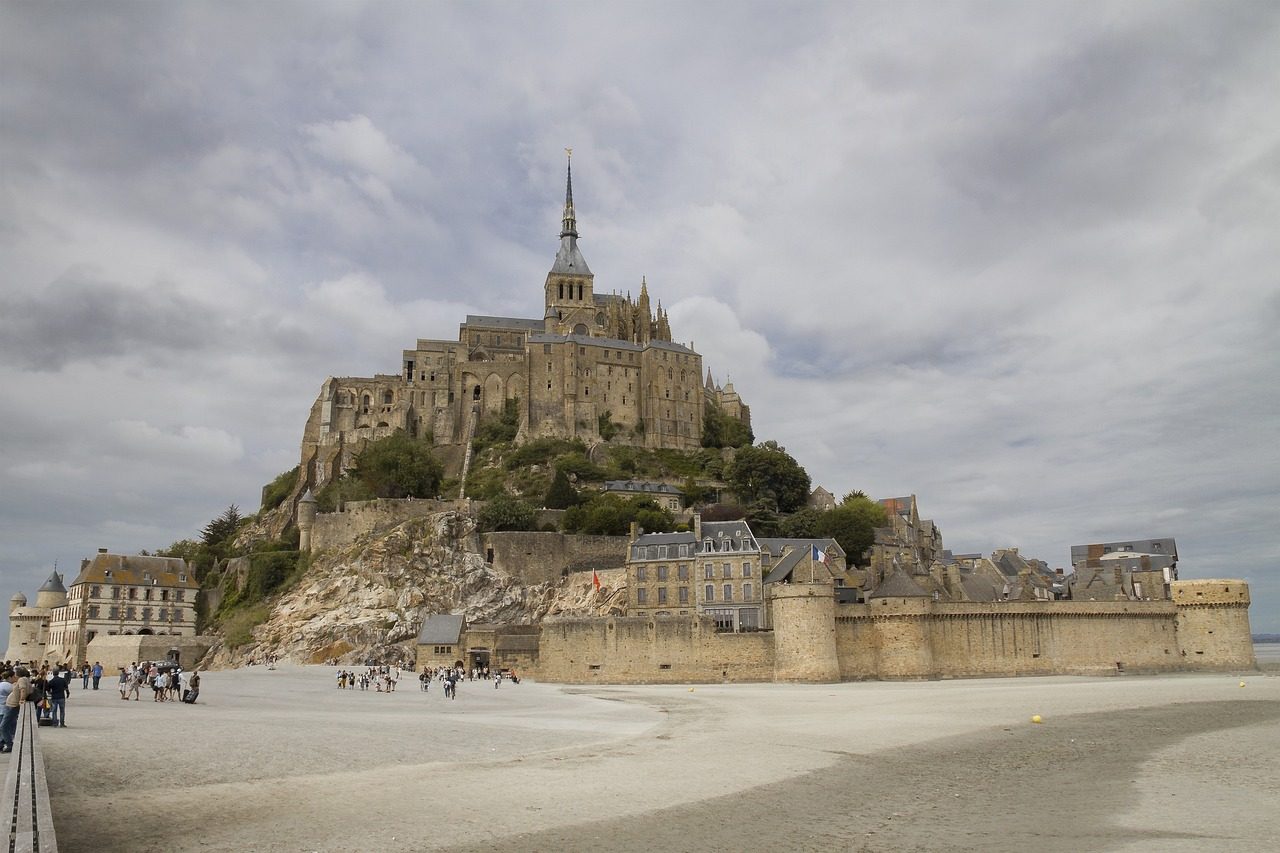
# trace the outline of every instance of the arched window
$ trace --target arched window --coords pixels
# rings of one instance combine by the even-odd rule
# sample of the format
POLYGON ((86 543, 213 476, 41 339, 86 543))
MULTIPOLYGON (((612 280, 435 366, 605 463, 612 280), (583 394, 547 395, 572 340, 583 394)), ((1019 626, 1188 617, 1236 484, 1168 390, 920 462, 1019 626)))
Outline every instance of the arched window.
POLYGON ((363 395, 363 408, 365 413, 368 413, 371 405, 371 396, 367 393, 363 395))
POLYGON ((478 402, 481 398, 481 388, 478 384, 474 389, 473 394, 473 400, 478 402))

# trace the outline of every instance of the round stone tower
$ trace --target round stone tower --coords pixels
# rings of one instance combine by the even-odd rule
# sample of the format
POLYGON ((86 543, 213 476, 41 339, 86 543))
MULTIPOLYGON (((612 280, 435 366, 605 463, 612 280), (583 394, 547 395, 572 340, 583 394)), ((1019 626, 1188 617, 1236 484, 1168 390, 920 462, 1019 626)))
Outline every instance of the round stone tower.
POLYGON ((877 655, 877 674, 880 679, 926 679, 935 676, 929 625, 932 603, 930 595, 917 585, 901 568, 887 578, 868 598, 868 609, 873 621, 877 655))
POLYGON ((826 683, 840 680, 835 633, 835 598, 833 585, 829 582, 770 584, 775 655, 775 679, 781 681, 826 683))
POLYGON ((312 534, 317 512, 317 500, 308 488, 299 500, 297 507, 297 522, 299 530, 299 551, 303 553, 311 552, 312 534))
POLYGON ((10 600, 9 614, 13 614, 18 608, 26 606, 27 602, 26 596, 20 591, 14 593, 10 600))
POLYGON ((35 607, 49 610, 66 605, 67 601, 67 591, 63 583, 63 577, 55 570, 37 592, 35 607))
POLYGON ((1177 607, 1176 622, 1177 639, 1184 665, 1189 668, 1227 670, 1256 668, 1248 616, 1250 597, 1248 584, 1239 579, 1204 579, 1200 580, 1174 581, 1171 585, 1171 597, 1177 607))

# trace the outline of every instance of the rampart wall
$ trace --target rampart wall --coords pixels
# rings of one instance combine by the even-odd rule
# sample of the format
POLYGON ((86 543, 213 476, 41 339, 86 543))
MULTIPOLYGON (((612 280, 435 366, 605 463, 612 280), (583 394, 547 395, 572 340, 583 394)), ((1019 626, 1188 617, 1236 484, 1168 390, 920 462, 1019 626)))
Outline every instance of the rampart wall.
POLYGON ((773 591, 774 631, 742 634, 716 633, 713 621, 704 617, 635 617, 544 621, 537 674, 545 680, 573 683, 645 683, 786 681, 889 680, 1061 674, 1092 675, 1200 670, 1229 671, 1255 668, 1249 631, 1247 585, 1239 581, 1175 582, 1173 601, 943 603, 924 598, 881 598, 862 604, 837 604, 816 585, 788 584, 773 591))
POLYGON ((705 617, 683 618, 613 617, 600 619, 561 620, 552 618, 542 623, 538 670, 539 680, 569 683, 634 684, 706 682, 758 682, 775 680, 773 635, 767 632, 737 634, 716 632, 714 620, 705 617))
POLYGON ((528 584, 559 582, 563 576, 571 572, 624 567, 628 541, 627 537, 566 534, 551 532, 526 532, 505 531, 481 534, 481 551, 496 569, 506 572, 528 584))
POLYGON ((470 501, 447 501, 408 499, 379 499, 370 501, 348 502, 341 512, 317 513, 312 534, 312 551, 346 545, 360 535, 398 524, 411 519, 423 518, 434 513, 453 511, 468 511, 470 501))

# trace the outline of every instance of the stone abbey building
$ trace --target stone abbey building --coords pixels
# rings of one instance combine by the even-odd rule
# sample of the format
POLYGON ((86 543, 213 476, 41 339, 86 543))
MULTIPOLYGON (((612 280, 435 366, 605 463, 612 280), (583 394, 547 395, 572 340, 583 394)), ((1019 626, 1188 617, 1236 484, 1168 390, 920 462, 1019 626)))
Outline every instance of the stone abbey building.
POLYGON ((429 436, 437 446, 467 444, 480 418, 499 414, 510 399, 518 403, 518 441, 541 437, 579 438, 590 444, 600 441, 602 424, 618 440, 649 448, 699 449, 705 405, 714 401, 728 415, 750 424, 750 411, 730 384, 716 385, 692 344, 674 342, 665 309, 651 305, 647 282, 642 279, 638 297, 598 291, 593 274, 580 249, 569 164, 559 249, 543 284, 543 316, 532 318, 468 315, 456 340, 419 339, 413 348, 404 350, 399 372, 366 378, 330 378, 325 382, 310 414, 303 437, 300 487, 318 488, 352 465, 364 443, 402 430, 414 436, 429 436))

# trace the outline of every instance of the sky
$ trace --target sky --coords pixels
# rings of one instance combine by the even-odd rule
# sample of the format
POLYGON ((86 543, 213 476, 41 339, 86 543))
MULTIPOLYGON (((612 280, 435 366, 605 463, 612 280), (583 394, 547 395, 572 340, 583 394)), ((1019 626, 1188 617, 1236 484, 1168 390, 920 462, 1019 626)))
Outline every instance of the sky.
POLYGON ((649 290, 669 311, 674 338, 694 345, 720 382, 730 379, 752 408, 756 438, 777 440, 829 491, 916 496, 956 553, 1009 547, 1066 568, 1071 544, 1174 536, 1181 577, 1244 577, 1251 585, 1253 631, 1280 631, 1280 5, 1264 3, 322 3, 2 3, 0 7, 0 392, 6 404, 0 484, 0 597, 35 591, 56 564, 70 576, 99 547, 126 554, 190 538, 231 503, 255 512, 262 485, 298 462, 302 426, 325 377, 393 373, 416 338, 454 338, 465 313, 541 317, 543 282, 558 245, 566 147, 572 147, 580 244, 601 292, 649 290))

